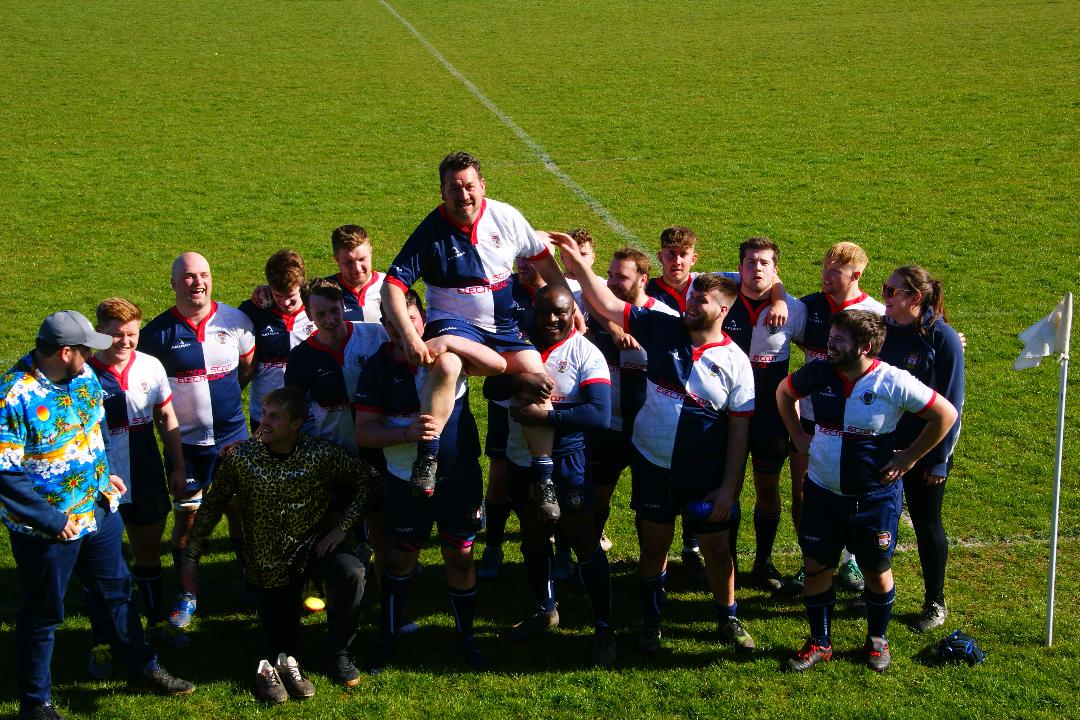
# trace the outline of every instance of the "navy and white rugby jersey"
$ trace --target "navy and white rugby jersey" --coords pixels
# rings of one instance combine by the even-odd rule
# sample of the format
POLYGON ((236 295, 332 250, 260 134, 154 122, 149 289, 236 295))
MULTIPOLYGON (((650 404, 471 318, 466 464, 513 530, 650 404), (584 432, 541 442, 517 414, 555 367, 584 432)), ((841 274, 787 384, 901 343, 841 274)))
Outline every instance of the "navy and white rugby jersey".
POLYGON ((849 382, 837 369, 825 361, 816 360, 809 363, 788 377, 789 389, 795 397, 808 397, 813 405, 815 428, 809 453, 809 479, 824 488, 841 495, 860 495, 881 488, 881 470, 892 459, 896 446, 895 429, 905 412, 919 413, 935 403, 937 393, 906 372, 875 359, 867 372, 853 382, 849 382))
POLYGON ((787 322, 782 326, 776 328, 765 326, 765 317, 772 301, 767 297, 760 300, 751 300, 740 292, 723 322, 723 330, 748 356, 753 371, 756 398, 755 413, 757 418, 778 418, 774 391, 789 373, 791 342, 802 339, 806 318, 806 309, 802 302, 787 294, 785 298, 789 313, 787 322))
POLYGON ((307 397, 309 414, 303 427, 304 432, 334 443, 353 456, 360 454, 356 441, 352 397, 359 378, 369 360, 389 338, 381 323, 350 323, 346 326, 347 338, 340 348, 334 349, 321 342, 317 331, 289 353, 284 380, 285 385, 302 389, 307 397))
POLYGON ((154 433, 154 411, 168 404, 173 396, 167 375, 160 361, 150 355, 134 352, 124 366, 106 366, 95 358, 88 360, 97 376, 104 393, 105 424, 110 437, 107 451, 110 473, 120 476, 127 486, 127 490, 120 500, 120 504, 131 503, 133 495, 137 499, 144 494, 151 495, 165 485, 165 470, 154 433))
POLYGON ((634 421, 632 440, 636 448, 649 462, 661 468, 700 471, 704 465, 720 463, 726 458, 729 415, 752 415, 754 411, 754 382, 751 367, 745 354, 725 335, 720 342, 694 347, 681 317, 627 304, 624 311, 624 330, 631 333, 647 353, 647 381, 645 402, 634 421))
MULTIPOLYGON (((404 361, 396 361, 393 356, 393 344, 387 341, 369 360, 359 378, 353 398, 355 411, 382 415, 387 425, 394 427, 407 427, 420 413, 420 393, 426 377, 427 368, 417 368, 404 361)), ((464 374, 458 379, 454 408, 440 435, 437 475, 443 477, 471 470, 479 471, 480 442, 478 430, 469 406, 468 383, 464 374)), ((382 448, 387 472, 400 480, 408 480, 417 454, 417 442, 410 442, 382 448)))
POLYGON ((680 293, 666 284, 661 277, 653 278, 646 283, 645 292, 648 296, 660 301, 680 314, 685 314, 687 301, 692 290, 694 280, 700 273, 690 272, 687 286, 684 292, 680 293))
POLYGON ((263 397, 268 393, 283 386, 285 369, 289 352, 315 332, 315 325, 307 316, 302 306, 294 313, 286 314, 275 306, 267 309, 260 308, 248 299, 238 307, 252 322, 255 339, 254 374, 249 391, 249 418, 257 423, 261 417, 263 397))
POLYGON ((255 342, 250 319, 238 309, 213 301, 210 314, 197 324, 182 316, 175 307, 157 316, 142 330, 138 350, 157 358, 164 367, 174 394, 173 404, 179 423, 183 443, 208 446, 247 437, 247 426, 243 411, 238 371, 240 359, 255 352, 255 342))
POLYGON ((510 205, 486 198, 482 204, 480 214, 471 228, 460 227, 450 219, 442 205, 433 210, 412 233, 386 274, 385 279, 404 291, 419 279, 425 280, 429 322, 442 319, 463 320, 490 332, 516 330, 514 315, 515 307, 510 282, 514 259, 519 256, 534 260, 551 253, 520 213, 510 205))
MULTIPOLYGON (((806 310, 806 321, 802 339, 795 342, 803 349, 807 362, 828 359, 827 346, 831 317, 843 310, 867 310, 879 315, 884 315, 885 309, 883 304, 863 292, 857 297, 837 305, 828 295, 822 292, 817 292, 801 298, 806 310)), ((806 398, 799 402, 800 417, 805 420, 814 420, 812 404, 806 398)))
MULTIPOLYGON (((603 318, 590 317, 587 322, 589 337, 597 347, 605 358, 611 379, 611 418, 608 429, 615 430, 628 430, 632 427, 634 418, 644 402, 646 385, 647 354, 644 349, 633 349, 623 350, 616 346, 603 318)), ((643 307, 676 316, 677 311, 649 296, 643 307)))
MULTIPOLYGON (((585 443, 583 426, 560 427, 557 416, 562 412, 574 412, 574 408, 589 402, 596 394, 588 388, 592 386, 603 386, 606 392, 601 391, 600 396, 603 406, 602 418, 594 429, 602 429, 608 425, 610 406, 610 377, 607 365, 600 351, 576 330, 572 330, 567 338, 540 352, 547 373, 554 383, 550 399, 556 415, 553 457, 562 457, 584 448, 585 443)), ((526 467, 530 466, 532 457, 527 446, 521 424, 511 417, 509 421, 509 434, 507 444, 507 459, 516 465, 526 467)))
POLYGON ((382 318, 381 305, 381 290, 384 279, 384 275, 373 271, 367 283, 359 288, 351 288, 344 280, 340 273, 325 278, 335 283, 342 289, 345 310, 343 319, 354 322, 380 323, 382 318))

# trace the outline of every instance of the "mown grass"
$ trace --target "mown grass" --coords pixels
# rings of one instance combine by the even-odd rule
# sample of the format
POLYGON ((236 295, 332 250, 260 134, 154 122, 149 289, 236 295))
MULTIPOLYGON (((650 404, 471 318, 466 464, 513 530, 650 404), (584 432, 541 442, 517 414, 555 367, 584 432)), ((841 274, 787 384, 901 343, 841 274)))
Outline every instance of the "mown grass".
MULTIPOLYGON (((795 295, 816 290, 819 255, 837 239, 854 239, 872 254, 864 286, 872 292, 898 263, 919 261, 945 280, 950 320, 969 337, 964 434, 945 512, 952 537, 981 545, 955 549, 949 587, 952 621, 986 642, 992 662, 973 671, 927 667, 916 658, 926 643, 897 625, 891 637, 898 667, 880 679, 845 661, 804 679, 777 675, 778 656, 798 643, 804 627, 799 606, 746 592, 740 606, 766 652, 742 664, 709 641, 708 603, 700 592, 676 592, 670 606, 672 655, 654 666, 633 655, 626 640, 617 673, 584 670, 587 638, 573 630, 524 653, 493 637, 526 607, 520 569, 482 595, 482 631, 500 670, 467 677, 447 655, 449 631, 434 551, 415 603, 425 631, 405 644, 401 667, 345 698, 323 681, 315 702, 278 711, 289 716, 350 717, 360 713, 539 716, 748 714, 919 717, 933 713, 975 717, 1067 715, 1076 691, 1076 596, 1077 476, 1067 463, 1057 649, 1040 650, 1056 380, 1054 366, 1012 374, 1018 331, 1043 316, 1080 277, 1076 232, 1078 176, 1076 52, 1080 12, 1069 2, 617 3, 474 3, 466 7, 403 0, 390 3, 648 248, 666 224, 687 224, 700 234, 700 268, 731 268, 741 238, 767 232, 782 245, 781 274, 795 295)), ((26 350, 43 315, 66 306, 88 312, 105 295, 128 295, 153 316, 172 302, 166 279, 171 258, 188 248, 201 250, 213 263, 217 299, 238 302, 260 276, 264 258, 282 245, 300 249, 316 274, 331 272, 327 235, 338 223, 360 222, 374 235, 377 266, 384 267, 417 221, 437 202, 434 165, 449 149, 468 148, 484 159, 491 195, 519 206, 537 227, 589 226, 600 239, 600 256, 623 241, 538 162, 531 150, 474 99, 379 2, 234 3, 151 8, 132 2, 81 4, 14 2, 0 6, 0 254, 8 270, 0 294, 0 356, 5 367, 26 350)), ((77 714, 144 716, 257 715, 246 689, 248 662, 259 645, 248 614, 236 615, 231 566, 224 566, 192 652, 165 654, 170 666, 201 681, 199 694, 182 703, 118 697, 82 680, 87 625, 76 617, 61 630, 56 674, 60 699, 77 714)), ((633 576, 633 529, 622 488, 613 519, 620 624, 629 640, 638 614, 633 576)), ((19 587, 5 551, 0 659, 0 673, 10 679, 11 634, 19 587)), ((898 613, 916 609, 919 579, 914 555, 900 554, 898 613)), ((791 528, 785 519, 778 563, 789 572, 796 564, 791 528)), ((584 598, 573 594, 564 604, 571 629, 586 623, 584 598)), ((839 622, 840 646, 858 645, 859 623, 839 622)), ((1078 422, 1066 425, 1066 459, 1076 456, 1078 422)))

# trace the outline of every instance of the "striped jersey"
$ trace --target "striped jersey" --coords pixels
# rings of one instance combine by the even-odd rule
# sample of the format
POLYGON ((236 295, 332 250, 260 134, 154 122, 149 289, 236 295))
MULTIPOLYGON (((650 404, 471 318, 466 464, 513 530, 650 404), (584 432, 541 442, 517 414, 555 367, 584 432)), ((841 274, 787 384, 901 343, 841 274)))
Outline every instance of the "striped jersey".
POLYGON ((255 339, 254 373, 249 392, 249 418, 257 423, 261 417, 263 397, 268 393, 283 386, 285 369, 289 352, 315 332, 315 325, 307 316, 303 307, 290 314, 284 313, 274 305, 267 309, 259 308, 249 300, 242 303, 239 308, 252 322, 255 339))

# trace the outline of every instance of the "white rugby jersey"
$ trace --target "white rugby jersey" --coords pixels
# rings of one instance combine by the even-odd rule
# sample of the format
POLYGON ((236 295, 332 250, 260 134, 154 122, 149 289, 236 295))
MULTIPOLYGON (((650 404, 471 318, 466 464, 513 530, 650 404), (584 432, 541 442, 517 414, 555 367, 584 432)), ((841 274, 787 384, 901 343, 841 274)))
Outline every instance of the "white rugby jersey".
POLYGON ((382 315, 381 310, 381 291, 384 280, 384 275, 373 271, 367 283, 359 288, 350 288, 340 273, 326 278, 339 285, 342 290, 345 307, 344 319, 353 322, 380 323, 382 315))
POLYGON ((154 432, 154 411, 170 402, 173 395, 164 367, 157 359, 144 353, 134 352, 124 366, 106 366, 93 357, 89 363, 97 375, 104 393, 103 401, 109 444, 107 451, 110 473, 120 476, 128 487, 120 500, 121 504, 131 503, 133 492, 137 497, 145 487, 149 495, 154 484, 161 485, 165 480, 164 468, 154 432))
MULTIPOLYGON (((575 330, 571 330, 570 336, 540 353, 546 370, 554 384, 550 400, 556 411, 562 406, 575 405, 585 401, 581 388, 597 383, 610 385, 610 376, 607 364, 600 350, 575 330)), ((506 456, 508 460, 518 466, 528 467, 531 463, 531 455, 520 424, 510 416, 506 456)), ((584 436, 581 430, 557 430, 552 456, 559 457, 584 447, 584 436)))
POLYGON ((808 478, 820 486, 840 495, 859 495, 881 488, 881 470, 893 457, 896 446, 894 434, 898 422, 905 412, 918 413, 931 406, 938 394, 907 372, 875 359, 867 372, 851 383, 836 368, 823 361, 813 361, 788 377, 789 390, 797 397, 806 398, 813 404, 816 426, 810 448, 808 478))
POLYGON ((154 318, 141 332, 139 350, 157 358, 164 367, 174 394, 173 403, 180 426, 182 441, 187 444, 209 446, 227 441, 244 439, 248 436, 242 405, 238 371, 240 359, 252 354, 256 347, 250 319, 238 309, 213 301, 210 314, 197 324, 182 316, 175 307, 154 318))
MULTIPOLYGON (((858 296, 841 304, 837 304, 826 294, 820 291, 801 298, 806 310, 806 317, 803 337, 795 341, 804 351, 807 362, 828 359, 827 344, 831 318, 837 313, 843 310, 867 310, 879 315, 884 315, 885 309, 884 305, 864 292, 858 296)), ((799 412, 802 419, 812 421, 814 417, 813 404, 805 398, 799 401, 799 412)))
POLYGON ((519 211, 507 204, 485 198, 479 216, 471 228, 458 226, 450 219, 442 205, 431 212, 413 232, 385 275, 385 280, 405 291, 419 279, 425 280, 429 322, 442 319, 463 320, 490 332, 518 329, 510 280, 515 258, 520 256, 535 260, 551 253, 519 211))
POLYGON ((634 421, 632 443, 650 463, 663 468, 685 470, 701 469, 705 463, 716 464, 726 457, 728 415, 753 415, 755 407, 754 381, 748 358, 726 334, 720 342, 694 347, 682 318, 626 304, 624 314, 624 330, 631 333, 647 353, 647 381, 644 404, 634 421))

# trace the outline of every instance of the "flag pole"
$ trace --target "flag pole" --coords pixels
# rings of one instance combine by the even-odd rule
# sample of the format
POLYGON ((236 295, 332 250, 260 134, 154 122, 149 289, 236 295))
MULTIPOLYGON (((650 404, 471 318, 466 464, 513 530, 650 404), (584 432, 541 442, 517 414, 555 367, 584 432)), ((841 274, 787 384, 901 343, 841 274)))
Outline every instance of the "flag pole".
POLYGON ((1047 647, 1051 647, 1053 642, 1053 627, 1055 596, 1056 574, 1060 497, 1063 466, 1063 452, 1067 380, 1072 319, 1073 299, 1071 293, 1066 293, 1064 311, 1055 349, 1060 355, 1060 377, 1057 430, 1056 435, 1056 452, 1051 527, 1045 643, 1047 647))

